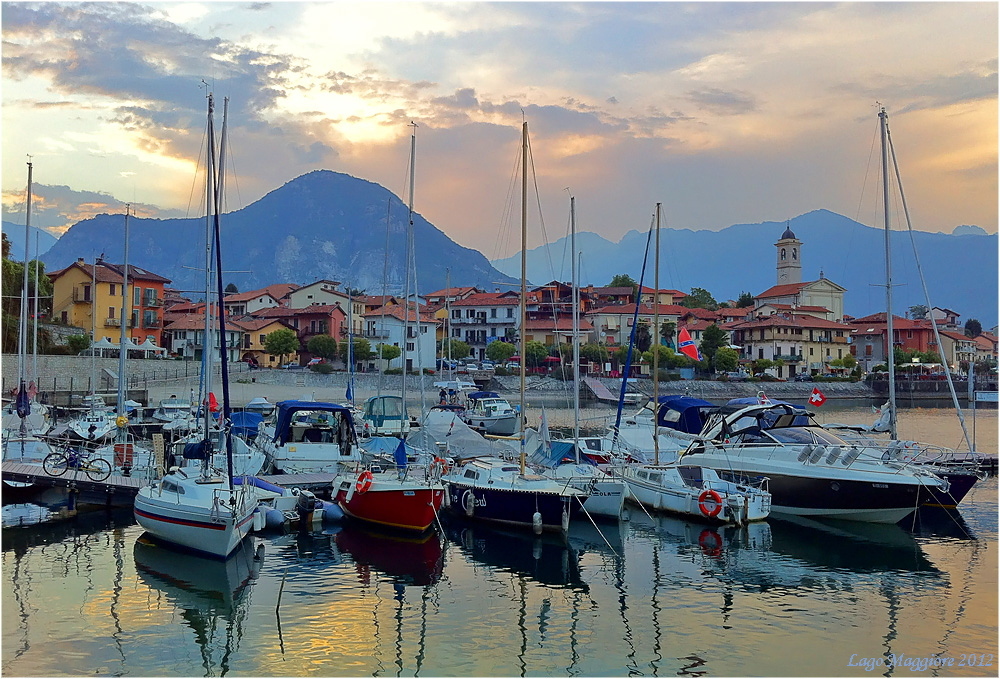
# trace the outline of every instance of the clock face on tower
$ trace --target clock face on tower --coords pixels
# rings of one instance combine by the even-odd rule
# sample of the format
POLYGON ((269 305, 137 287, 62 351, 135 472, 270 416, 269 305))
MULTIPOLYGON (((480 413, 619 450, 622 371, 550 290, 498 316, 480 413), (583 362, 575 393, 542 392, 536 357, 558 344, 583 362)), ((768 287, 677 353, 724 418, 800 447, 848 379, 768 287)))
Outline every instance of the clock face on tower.
POLYGON ((783 281, 781 282, 787 281, 788 275, 787 273, 783 272, 779 274, 779 281, 783 281))

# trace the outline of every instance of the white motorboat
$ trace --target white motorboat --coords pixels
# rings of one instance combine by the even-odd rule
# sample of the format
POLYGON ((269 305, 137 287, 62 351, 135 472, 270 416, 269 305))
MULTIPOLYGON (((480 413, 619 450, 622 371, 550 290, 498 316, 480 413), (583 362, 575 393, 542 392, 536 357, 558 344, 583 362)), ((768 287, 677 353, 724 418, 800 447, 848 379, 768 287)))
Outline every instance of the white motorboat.
POLYGON ((680 463, 714 468, 722 479, 739 483, 765 477, 773 500, 772 511, 778 513, 889 523, 899 522, 936 493, 947 493, 948 482, 911 462, 883 458, 884 448, 845 440, 831 431, 802 420, 802 410, 782 403, 719 409, 709 420, 699 439, 691 443, 681 456, 680 463))
POLYGON ((469 405, 459 413, 459 417, 470 426, 486 434, 505 436, 514 435, 520 428, 520 412, 506 400, 494 392, 484 391, 475 391, 467 395, 469 405))
POLYGON ((654 510, 667 512, 708 521, 741 525, 767 518, 771 508, 771 495, 766 489, 766 479, 753 486, 724 480, 712 469, 691 465, 626 465, 614 470, 626 484, 629 497, 639 504, 654 510))
POLYGON ((345 406, 326 402, 288 400, 277 403, 273 419, 262 423, 251 447, 260 451, 267 461, 266 466, 278 473, 299 473, 340 472, 344 463, 356 464, 361 461, 351 409, 345 406))

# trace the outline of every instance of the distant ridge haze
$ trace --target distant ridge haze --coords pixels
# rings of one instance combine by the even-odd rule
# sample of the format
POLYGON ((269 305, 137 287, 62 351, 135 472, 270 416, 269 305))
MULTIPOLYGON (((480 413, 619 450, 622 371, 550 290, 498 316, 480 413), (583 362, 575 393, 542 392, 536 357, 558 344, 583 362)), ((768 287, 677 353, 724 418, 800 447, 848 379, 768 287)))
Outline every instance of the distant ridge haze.
MULTIPOLYGON (((246 291, 277 283, 306 284, 323 278, 374 294, 402 294, 406 285, 405 242, 408 208, 400 198, 378 184, 338 172, 317 170, 293 179, 252 204, 222 216, 224 281, 246 291)), ((661 229, 660 287, 689 291, 692 286, 708 289, 718 301, 734 299, 744 290, 756 295, 775 284, 775 243, 786 226, 786 221, 734 225, 718 231, 661 229)), ((803 280, 814 280, 823 275, 846 288, 845 312, 857 317, 885 309, 883 232, 827 210, 815 210, 787 221, 802 243, 803 280)), ((997 236, 964 225, 951 234, 914 232, 933 305, 955 309, 965 319, 978 318, 986 329, 997 323, 997 236)), ((479 252, 459 245, 421 216, 413 213, 417 265, 416 284, 423 295, 447 286, 475 286, 485 290, 506 289, 520 279, 520 254, 491 262, 479 252)), ((130 262, 171 279, 171 286, 196 299, 203 285, 205 218, 180 219, 130 219, 130 262)), ((626 273, 639 280, 648 233, 631 230, 617 244, 591 232, 577 233, 577 247, 581 253, 580 284, 607 285, 616 274, 626 273)), ((48 270, 59 269, 82 257, 89 261, 102 252, 109 262, 123 261, 123 216, 101 215, 74 225, 41 256, 48 270)), ((893 231, 894 311, 901 316, 910 305, 925 304, 907 232, 893 231)), ((527 275, 532 284, 571 279, 568 237, 527 252, 527 275)), ((3 223, 10 237, 20 228, 22 244, 11 251, 14 259, 23 257, 23 228, 3 223)), ((653 286, 653 254, 651 250, 644 285, 653 286)))

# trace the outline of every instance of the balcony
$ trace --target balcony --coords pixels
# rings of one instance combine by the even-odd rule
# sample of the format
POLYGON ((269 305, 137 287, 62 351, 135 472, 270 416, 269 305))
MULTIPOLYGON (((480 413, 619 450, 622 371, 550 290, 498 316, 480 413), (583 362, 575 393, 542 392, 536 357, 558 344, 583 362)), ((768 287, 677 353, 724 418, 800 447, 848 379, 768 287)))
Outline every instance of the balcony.
POLYGON ((89 304, 93 301, 91 296, 81 289, 75 287, 72 291, 72 301, 76 303, 85 303, 89 304))
POLYGON ((106 318, 103 324, 107 327, 120 327, 120 319, 116 318, 106 318))
POLYGON ((782 360, 788 363, 802 362, 804 356, 795 354, 778 354, 780 355, 775 355, 774 360, 782 360))
POLYGON ((158 328, 162 326, 162 321, 158 318, 154 318, 150 319, 144 319, 143 324, 143 328, 158 328))
POLYGON ((156 297, 142 298, 142 306, 150 308, 157 308, 162 306, 162 300, 156 297))

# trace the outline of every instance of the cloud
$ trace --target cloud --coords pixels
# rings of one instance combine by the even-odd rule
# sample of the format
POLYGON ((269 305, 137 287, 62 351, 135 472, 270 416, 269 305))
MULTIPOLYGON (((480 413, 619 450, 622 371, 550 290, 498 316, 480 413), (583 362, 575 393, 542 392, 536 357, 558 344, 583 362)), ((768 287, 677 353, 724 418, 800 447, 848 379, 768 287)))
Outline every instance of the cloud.
POLYGON ((753 112, 757 110, 755 98, 752 94, 745 92, 727 91, 717 88, 710 88, 702 90, 688 92, 686 97, 700 109, 719 115, 736 115, 753 112))

